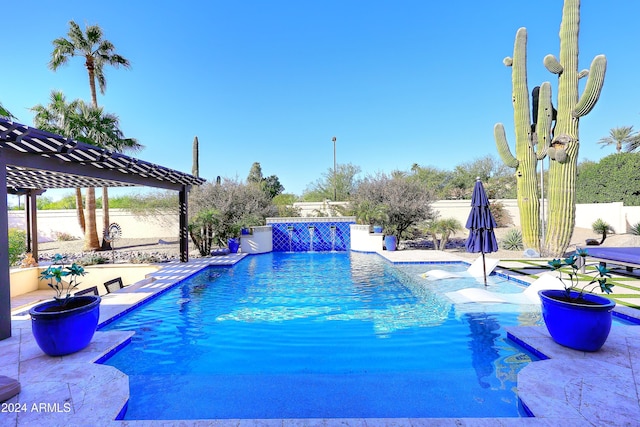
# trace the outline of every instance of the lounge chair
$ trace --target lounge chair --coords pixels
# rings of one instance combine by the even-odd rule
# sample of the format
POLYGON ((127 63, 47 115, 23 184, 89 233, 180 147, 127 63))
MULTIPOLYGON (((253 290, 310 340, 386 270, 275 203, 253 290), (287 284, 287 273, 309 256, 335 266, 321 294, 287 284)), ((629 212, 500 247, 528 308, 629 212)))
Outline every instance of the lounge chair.
MULTIPOLYGON (((420 276, 428 280, 436 280, 452 278, 468 277, 483 278, 484 276, 483 259, 481 255, 470 265, 466 271, 462 272, 452 272, 441 270, 431 270, 424 273, 420 276)), ((485 258, 486 272, 487 276, 491 274, 499 262, 499 259, 485 258)))
POLYGON ((444 294, 456 304, 471 303, 495 303, 518 304, 540 304, 540 300, 537 292, 544 289, 556 289, 563 290, 565 285, 552 273, 547 272, 542 274, 522 292, 514 293, 503 293, 493 292, 479 288, 467 288, 444 294))
POLYGON ((119 278, 112 279, 104 283, 104 285, 108 293, 114 292, 124 287, 121 277, 117 277, 119 278))
POLYGON ((626 267, 627 271, 631 271, 635 268, 640 268, 640 247, 595 247, 589 246, 589 248, 582 248, 587 250, 588 258, 599 262, 604 265, 608 262, 626 267))
POLYGON ((74 296, 90 295, 94 295, 99 296, 99 292, 97 286, 94 286, 75 292, 74 296))

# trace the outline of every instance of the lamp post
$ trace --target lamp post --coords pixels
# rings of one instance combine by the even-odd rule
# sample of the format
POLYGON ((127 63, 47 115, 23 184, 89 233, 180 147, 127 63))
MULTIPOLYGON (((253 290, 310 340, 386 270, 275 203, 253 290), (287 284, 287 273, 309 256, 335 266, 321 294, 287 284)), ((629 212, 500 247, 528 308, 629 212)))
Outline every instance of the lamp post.
POLYGON ((336 161, 336 139, 335 135, 332 139, 333 145, 333 157, 334 163, 333 170, 334 180, 333 178, 334 184, 334 201, 337 201, 337 183, 336 178, 337 180, 336 161))

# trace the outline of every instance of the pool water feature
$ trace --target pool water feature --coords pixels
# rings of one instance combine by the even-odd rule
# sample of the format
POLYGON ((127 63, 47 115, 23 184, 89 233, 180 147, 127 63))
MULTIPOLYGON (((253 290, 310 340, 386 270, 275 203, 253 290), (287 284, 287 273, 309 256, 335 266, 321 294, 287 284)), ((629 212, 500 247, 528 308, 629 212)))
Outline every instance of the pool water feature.
POLYGON ((350 225, 355 223, 355 217, 321 217, 319 218, 267 218, 267 225, 271 226, 272 234, 272 248, 274 252, 302 252, 347 251, 351 248, 350 225))
MULTIPOLYGON (((444 268, 440 265, 394 265, 373 254, 329 253, 273 253, 248 257, 232 268, 210 268, 183 282, 162 296, 108 325, 105 329, 136 330, 131 343, 106 362, 129 375, 131 396, 125 419, 302 418, 493 417, 523 417, 515 389, 517 372, 534 357, 506 339, 505 326, 540 323, 540 310, 501 312, 455 307, 443 296, 445 292, 484 284, 474 281, 444 280, 437 283, 424 281, 419 274, 430 268, 444 268)), ((488 286, 514 292, 521 290, 507 281, 498 285, 493 280, 488 286)), ((444 266, 461 272, 463 265, 444 266)))

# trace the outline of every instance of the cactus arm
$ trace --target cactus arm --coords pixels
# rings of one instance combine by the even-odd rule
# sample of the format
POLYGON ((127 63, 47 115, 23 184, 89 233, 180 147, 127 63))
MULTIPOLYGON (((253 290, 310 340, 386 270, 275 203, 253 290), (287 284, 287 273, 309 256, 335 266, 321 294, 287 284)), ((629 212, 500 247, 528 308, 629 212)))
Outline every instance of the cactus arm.
POLYGON ((560 75, 563 71, 564 69, 563 67, 554 55, 550 54, 544 57, 543 62, 544 65, 551 73, 560 75))
POLYGON ((573 117, 582 117, 589 113, 595 105, 600 95, 603 85, 606 68, 606 57, 603 55, 598 55, 593 59, 588 76, 587 83, 585 89, 576 106, 573 112, 573 117))
POLYGON ((504 127, 500 122, 494 126, 494 135, 499 156, 503 161, 506 165, 512 168, 517 168, 520 162, 515 158, 511 152, 508 144, 504 127))
POLYGON ((578 79, 581 79, 589 75, 589 70, 585 70, 587 69, 580 71, 578 75, 578 79))
POLYGON ((553 108, 551 100, 551 86, 549 82, 544 82, 540 87, 538 98, 538 110, 536 126, 537 143, 536 152, 536 158, 539 160, 544 159, 551 144, 551 133, 553 118, 553 108))

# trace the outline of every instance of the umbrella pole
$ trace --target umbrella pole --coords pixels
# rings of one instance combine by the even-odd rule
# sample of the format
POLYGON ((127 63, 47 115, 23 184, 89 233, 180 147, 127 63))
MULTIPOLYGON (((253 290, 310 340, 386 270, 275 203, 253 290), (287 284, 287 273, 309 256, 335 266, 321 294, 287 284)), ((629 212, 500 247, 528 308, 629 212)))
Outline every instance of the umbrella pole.
POLYGON ((487 280, 486 269, 485 258, 485 254, 486 253, 482 252, 483 264, 484 282, 485 288, 487 285, 487 280))

